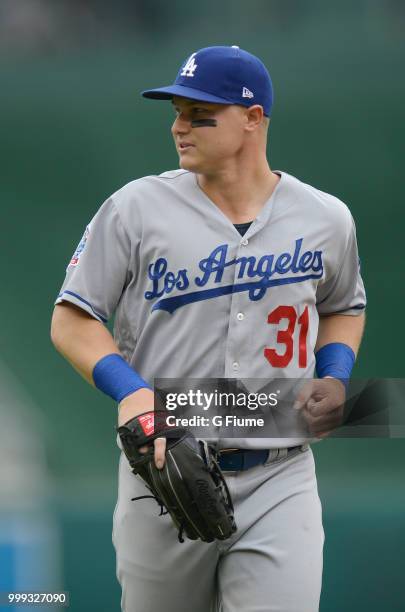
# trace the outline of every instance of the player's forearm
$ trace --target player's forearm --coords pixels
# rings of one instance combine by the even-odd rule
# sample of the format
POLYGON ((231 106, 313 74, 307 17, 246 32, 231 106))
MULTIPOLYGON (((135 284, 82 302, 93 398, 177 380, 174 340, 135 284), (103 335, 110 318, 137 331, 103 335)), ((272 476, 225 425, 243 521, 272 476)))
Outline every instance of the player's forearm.
POLYGON ((363 314, 357 316, 343 315, 338 314, 320 317, 318 335, 315 350, 315 352, 325 345, 337 342, 347 344, 353 351, 356 356, 360 346, 365 324, 365 315, 363 314))
MULTIPOLYGON (((53 315, 51 329, 51 336, 54 346, 81 375, 88 382, 94 386, 93 373, 94 367, 98 361, 107 355, 114 353, 120 353, 108 329, 101 323, 80 309, 68 303, 63 303, 56 306, 53 315)), ((142 388, 130 394, 121 401, 119 407, 119 424, 122 425, 135 416, 153 408, 154 403, 153 392, 146 388, 142 388)))
POLYGON ((90 384, 94 385, 92 373, 95 365, 103 356, 113 353, 120 353, 108 329, 101 323, 80 309, 70 304, 63 303, 55 307, 51 327, 51 338, 55 347, 90 384))

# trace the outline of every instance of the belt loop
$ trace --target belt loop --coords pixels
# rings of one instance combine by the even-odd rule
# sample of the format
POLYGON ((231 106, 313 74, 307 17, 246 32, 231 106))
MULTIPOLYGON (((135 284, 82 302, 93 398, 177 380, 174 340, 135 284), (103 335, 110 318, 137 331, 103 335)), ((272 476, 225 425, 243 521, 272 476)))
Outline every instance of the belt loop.
POLYGON ((270 449, 268 454, 268 458, 266 462, 266 464, 268 464, 274 461, 278 458, 279 452, 280 449, 270 449))
POLYGON ((278 458, 281 459, 286 457, 288 453, 288 448, 282 448, 277 450, 279 450, 278 458))

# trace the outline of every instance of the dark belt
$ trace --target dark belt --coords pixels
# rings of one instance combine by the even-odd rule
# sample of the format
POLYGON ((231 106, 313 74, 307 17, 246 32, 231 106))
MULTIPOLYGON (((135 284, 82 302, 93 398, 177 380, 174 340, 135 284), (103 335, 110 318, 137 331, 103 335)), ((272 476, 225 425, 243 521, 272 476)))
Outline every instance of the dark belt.
POLYGON ((247 470, 256 466, 268 462, 277 461, 279 453, 284 458, 285 458, 294 451, 298 449, 304 449, 303 445, 282 449, 261 449, 257 450, 251 449, 223 449, 219 451, 218 463, 222 471, 242 471, 247 470), (270 453, 273 453, 273 458, 270 460, 270 453))

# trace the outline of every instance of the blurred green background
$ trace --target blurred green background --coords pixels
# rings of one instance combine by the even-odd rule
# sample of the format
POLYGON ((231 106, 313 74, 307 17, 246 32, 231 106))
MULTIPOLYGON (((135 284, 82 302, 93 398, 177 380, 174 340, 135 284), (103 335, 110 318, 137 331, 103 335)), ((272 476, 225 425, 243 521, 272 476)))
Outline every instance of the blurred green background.
MULTIPOLYGON (((228 0, 192 5, 185 1, 49 2, 45 0, 0 1, 1 267, 2 276, 0 369, 3 433, 7 434, 11 395, 21 397, 14 414, 22 414, 21 428, 29 421, 44 456, 41 472, 47 484, 38 496, 36 516, 52 515, 57 534, 54 587, 70 590, 73 611, 119 610, 119 589, 115 579, 111 526, 116 493, 118 452, 114 439, 115 405, 86 385, 52 348, 49 338, 50 316, 67 264, 90 218, 108 195, 133 178, 177 167, 177 156, 170 138, 171 105, 142 99, 139 90, 171 83, 182 60, 203 45, 236 44, 260 56, 271 72, 275 89, 275 103, 270 134, 269 159, 273 169, 281 169, 347 202, 356 220, 363 275, 368 295, 367 329, 355 372, 358 377, 404 377, 404 339, 403 208, 405 3, 393 0, 322 1, 318 0, 228 0)), ((326 534, 324 581, 321 611, 399 611, 405 609, 402 561, 405 551, 405 444, 403 439, 328 440, 315 447, 326 534)), ((33 516, 28 503, 20 500, 15 503, 23 517, 33 516)), ((0 521, 8 525, 5 500, 0 503, 0 521)), ((18 427, 14 443, 21 446, 18 427)))

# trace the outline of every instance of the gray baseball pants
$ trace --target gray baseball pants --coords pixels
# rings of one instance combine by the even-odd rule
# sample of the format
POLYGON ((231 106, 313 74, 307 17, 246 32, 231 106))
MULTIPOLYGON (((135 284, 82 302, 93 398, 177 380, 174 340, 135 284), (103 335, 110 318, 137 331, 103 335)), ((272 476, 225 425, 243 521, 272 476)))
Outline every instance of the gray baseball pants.
POLYGON ((122 588, 121 607, 124 612, 318 612, 322 575, 324 534, 322 524, 322 511, 318 494, 313 455, 310 447, 302 447, 286 457, 272 450, 266 463, 242 472, 224 472, 233 499, 238 530, 228 541, 208 543, 187 540, 182 544, 178 542, 177 531, 168 515, 158 517, 159 507, 153 499, 131 501, 132 497, 148 493, 143 481, 132 473, 123 453, 120 460, 118 500, 114 515, 113 540, 117 556, 117 576, 122 588))

